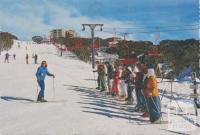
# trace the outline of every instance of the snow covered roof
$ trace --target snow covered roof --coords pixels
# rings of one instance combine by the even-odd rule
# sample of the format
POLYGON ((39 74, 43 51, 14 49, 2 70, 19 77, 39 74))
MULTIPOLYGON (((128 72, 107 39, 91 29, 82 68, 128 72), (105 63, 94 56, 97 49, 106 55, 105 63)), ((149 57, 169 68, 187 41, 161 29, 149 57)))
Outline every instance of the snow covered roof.
POLYGON ((120 57, 116 54, 110 54, 105 52, 99 51, 97 51, 95 57, 96 60, 115 60, 119 58, 120 57))

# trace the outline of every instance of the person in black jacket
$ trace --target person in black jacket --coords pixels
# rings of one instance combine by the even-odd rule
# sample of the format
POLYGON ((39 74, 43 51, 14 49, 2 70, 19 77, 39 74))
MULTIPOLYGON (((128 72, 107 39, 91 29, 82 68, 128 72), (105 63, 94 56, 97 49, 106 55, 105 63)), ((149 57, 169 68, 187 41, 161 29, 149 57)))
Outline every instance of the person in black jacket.
POLYGON ((36 65, 37 63, 38 55, 36 53, 34 56, 34 61, 36 65))
POLYGON ((135 88, 137 100, 136 111, 145 111, 145 106, 146 108, 145 104, 145 100, 143 95, 142 92, 144 86, 143 82, 144 74, 142 71, 143 71, 143 65, 139 63, 138 65, 137 63, 137 67, 139 71, 136 73, 136 77, 135 88))
POLYGON ((132 93, 133 89, 133 85, 132 81, 133 83, 132 73, 132 69, 130 66, 125 68, 127 69, 124 71, 124 77, 123 75, 126 85, 127 83, 127 95, 128 93, 127 104, 129 105, 133 104, 133 98, 132 93))

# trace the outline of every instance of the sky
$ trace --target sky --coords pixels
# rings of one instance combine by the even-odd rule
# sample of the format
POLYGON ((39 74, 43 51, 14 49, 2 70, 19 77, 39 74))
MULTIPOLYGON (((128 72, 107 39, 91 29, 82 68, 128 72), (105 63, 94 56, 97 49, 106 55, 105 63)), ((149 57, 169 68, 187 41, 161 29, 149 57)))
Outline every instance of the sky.
POLYGON ((123 37, 123 33, 128 33, 126 38, 130 40, 149 40, 154 42, 167 39, 175 39, 180 40, 192 38, 199 39, 199 4, 198 0, 0 0, 0 30, 10 32, 16 35, 21 40, 31 40, 31 37, 37 35, 43 36, 48 35, 48 31, 55 28, 69 29, 73 29, 77 31, 79 36, 90 37, 90 31, 88 27, 85 31, 81 31, 82 27, 81 24, 86 23, 102 23, 104 24, 102 33, 97 27, 94 35, 104 38, 115 36, 123 37))

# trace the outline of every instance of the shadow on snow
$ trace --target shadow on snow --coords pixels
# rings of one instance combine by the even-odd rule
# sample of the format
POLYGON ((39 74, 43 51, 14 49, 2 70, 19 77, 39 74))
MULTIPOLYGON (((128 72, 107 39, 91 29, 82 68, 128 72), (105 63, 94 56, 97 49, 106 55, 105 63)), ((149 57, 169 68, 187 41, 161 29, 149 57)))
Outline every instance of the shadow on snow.
POLYGON ((23 101, 34 102, 34 100, 21 97, 17 97, 7 96, 1 96, 1 99, 7 101, 23 101))
POLYGON ((150 120, 145 120, 139 117, 140 114, 136 113, 135 113, 132 111, 130 111, 134 109, 134 107, 129 105, 125 105, 115 100, 111 97, 110 97, 105 94, 98 91, 93 88, 89 88, 80 86, 68 85, 63 85, 69 87, 68 91, 69 90, 77 91, 81 98, 81 103, 80 101, 76 103, 83 105, 80 107, 83 109, 82 112, 99 115, 110 118, 116 118, 134 121, 139 122, 145 122, 150 120))

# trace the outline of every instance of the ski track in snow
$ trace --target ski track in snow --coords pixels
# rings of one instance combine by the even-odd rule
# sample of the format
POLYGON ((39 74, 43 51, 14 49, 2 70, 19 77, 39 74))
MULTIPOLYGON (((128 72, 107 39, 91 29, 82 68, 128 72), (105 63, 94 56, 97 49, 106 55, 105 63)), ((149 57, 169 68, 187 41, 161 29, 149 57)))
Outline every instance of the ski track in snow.
MULTIPOLYGON (((92 71, 91 65, 85 63, 80 61, 69 52, 65 53, 63 57, 58 56, 57 50, 51 45, 41 45, 22 43, 21 48, 17 48, 17 44, 15 41, 14 47, 8 52, 12 55, 14 53, 16 54, 16 61, 12 60, 12 56, 10 58, 11 62, 8 64, 4 64, 4 51, 0 57, 0 93, 1 97, 0 106, 0 135, 134 135, 157 134, 161 135, 168 134, 198 134, 200 130, 196 128, 190 132, 170 131, 166 124, 156 125, 148 124, 148 119, 144 119, 140 117, 141 113, 129 112, 135 106, 126 106, 119 102, 95 90, 95 82, 93 81, 94 77, 92 71), (37 95, 37 85, 35 75, 38 65, 33 65, 32 53, 37 53, 39 63, 43 60, 47 60, 48 66, 48 70, 56 75, 55 82, 55 86, 56 96, 54 100, 53 95, 53 79, 49 77, 46 78, 46 89, 45 93, 46 97, 50 102, 46 103, 34 103, 37 95), (25 64, 25 56, 27 52, 29 55, 29 65, 25 64), (29 46, 27 51, 24 46, 29 46)), ((187 84, 175 84, 173 88, 184 93, 180 96, 186 95, 191 92, 187 84), (188 89, 183 92, 184 91, 178 89, 188 89)), ((169 84, 159 84, 159 88, 166 89, 164 88, 169 88, 169 84)), ((168 102, 167 95, 165 95, 162 103, 167 104, 168 102)), ((191 104, 191 100, 187 99, 189 101, 183 100, 183 104, 191 104)), ((166 119, 166 114, 163 114, 164 119, 166 119)), ((190 124, 186 120, 186 124, 190 124)))

